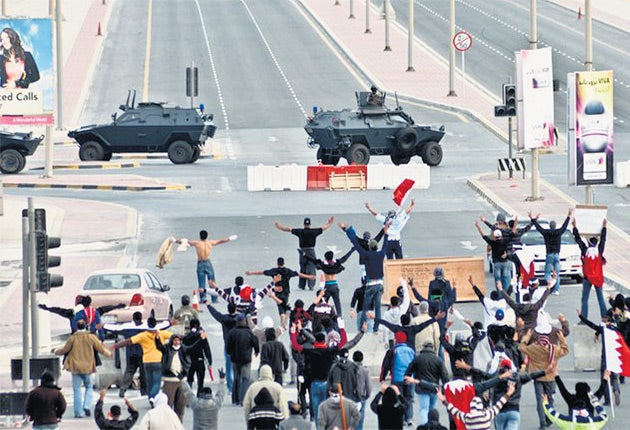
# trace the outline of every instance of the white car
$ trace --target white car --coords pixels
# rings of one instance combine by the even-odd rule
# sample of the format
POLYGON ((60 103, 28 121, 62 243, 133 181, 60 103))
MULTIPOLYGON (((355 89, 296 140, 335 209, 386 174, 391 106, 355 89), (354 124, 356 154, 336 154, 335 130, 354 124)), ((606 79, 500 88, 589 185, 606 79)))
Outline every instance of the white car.
POLYGON ((132 314, 137 311, 141 312, 144 320, 151 316, 155 317, 158 321, 165 320, 171 320, 173 315, 173 305, 170 297, 167 292, 171 288, 162 284, 155 274, 146 269, 138 268, 131 269, 111 269, 94 271, 87 279, 82 289, 78 294, 82 296, 90 296, 94 307, 124 303, 126 307, 108 312, 101 318, 103 323, 115 323, 132 321, 132 314))
MULTIPOLYGON (((569 227, 564 233, 561 240, 560 263, 561 270, 559 274, 560 278, 568 278, 573 279, 577 282, 582 282, 582 271, 581 252, 579 246, 575 241, 572 233, 569 227)), ((546 250, 543 236, 533 226, 529 231, 523 234, 520 238, 518 243, 514 245, 514 250, 526 249, 533 256, 535 275, 538 278, 544 278, 545 270, 546 250)), ((546 221, 537 221, 544 228, 549 228, 549 223, 546 221)))

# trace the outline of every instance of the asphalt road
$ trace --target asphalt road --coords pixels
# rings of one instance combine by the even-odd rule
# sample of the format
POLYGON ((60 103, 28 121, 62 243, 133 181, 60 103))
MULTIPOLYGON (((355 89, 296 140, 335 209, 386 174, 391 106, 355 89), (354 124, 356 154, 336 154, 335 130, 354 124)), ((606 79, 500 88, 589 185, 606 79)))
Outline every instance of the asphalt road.
MULTIPOLYGON (((242 272, 273 267, 276 257, 285 256, 288 267, 297 268, 296 239, 273 228, 273 221, 297 227, 305 215, 311 216, 315 226, 322 225, 330 215, 355 225, 359 231, 379 228, 362 205, 367 201, 383 212, 391 206, 391 191, 255 193, 246 192, 246 164, 311 163, 315 152, 305 147, 306 136, 301 127, 311 105, 333 108, 354 106, 354 91, 362 88, 359 73, 349 70, 304 19, 290 1, 255 2, 251 1, 179 2, 153 1, 151 40, 147 43, 147 3, 116 1, 101 60, 82 117, 84 123, 107 121, 116 106, 123 102, 129 88, 137 88, 139 98, 145 91, 150 99, 188 105, 184 94, 184 69, 193 59, 203 72, 198 101, 203 101, 219 126, 217 140, 230 149, 225 158, 201 160, 193 165, 175 166, 165 159, 143 161, 134 173, 192 185, 190 190, 182 192, 147 192, 141 193, 47 190, 8 190, 4 193, 68 197, 116 202, 137 208, 141 216, 140 235, 137 246, 137 266, 153 267, 155 252, 166 235, 194 238, 203 227, 215 238, 238 234, 238 241, 217 247, 213 255, 219 285, 227 286, 242 272), (175 27, 186 31, 164 30, 175 27)), ((412 192, 418 204, 404 233, 404 250, 407 257, 484 255, 484 245, 471 224, 480 214, 492 217, 491 207, 464 184, 469 175, 494 170, 497 156, 506 156, 506 146, 480 126, 448 113, 405 105, 417 121, 446 125, 444 164, 431 170, 431 189, 412 192)), ((157 273, 171 288, 174 302, 196 285, 193 251, 176 255, 174 262, 157 273)), ((561 298, 551 297, 547 310, 553 315, 562 310, 571 320, 578 305, 578 287, 565 284, 561 298)), ((340 278, 342 303, 348 303, 359 276, 354 256, 340 278)), ((543 176, 561 184, 566 162, 562 155, 543 157, 543 176)), ((336 225, 319 240, 319 254, 327 248, 345 252, 349 243, 336 225)), ((205 313, 201 321, 214 336, 210 339, 217 367, 222 365, 220 329, 205 313)), ((532 413, 533 395, 531 385, 524 390, 522 405, 522 428, 536 428, 536 420, 532 413)), ((597 375, 572 373, 572 356, 562 360, 560 369, 569 385, 585 377, 595 387, 597 375)), ((221 413, 222 425, 242 423, 242 412, 228 405, 221 413)), ((606 201, 623 201, 624 193, 616 189, 600 187, 597 196, 606 201)), ((610 219, 621 227, 630 225, 624 207, 611 207, 610 219)), ((482 308, 476 303, 457 306, 466 315, 480 320, 482 308)), ((246 280, 259 288, 268 281, 263 277, 251 277, 246 280)), ((292 296, 308 302, 314 293, 296 291, 292 296)), ((261 315, 276 315, 275 307, 267 303, 261 315)), ((376 428, 375 416, 369 411, 366 428, 376 428)), ((579 195, 579 188, 567 191, 579 195)))
MULTIPOLYGON (((523 49, 529 49, 530 33, 530 3, 521 1, 485 0, 457 0, 455 4, 456 12, 456 31, 465 31, 472 35, 473 47, 465 53, 465 65, 466 75, 472 78, 500 98, 503 83, 516 82, 514 52, 523 49)), ((555 122, 561 131, 566 130, 566 107, 567 73, 584 70, 585 52, 584 19, 578 21, 576 11, 563 8, 549 1, 537 1, 538 48, 552 46, 553 75, 560 83, 560 91, 555 93, 555 122)), ((630 109, 628 98, 630 91, 630 74, 624 65, 628 60, 628 50, 624 48, 623 41, 630 40, 627 32, 598 21, 593 20, 593 70, 614 70, 615 86, 614 114, 616 134, 627 134, 629 130, 627 120, 630 109)), ((449 18, 449 1, 414 0, 415 35, 448 60, 450 43, 449 18)), ((408 2, 404 0, 392 0, 398 24, 407 29, 408 17, 408 2)), ((457 67, 461 70, 461 56, 458 52, 456 56, 457 67)))

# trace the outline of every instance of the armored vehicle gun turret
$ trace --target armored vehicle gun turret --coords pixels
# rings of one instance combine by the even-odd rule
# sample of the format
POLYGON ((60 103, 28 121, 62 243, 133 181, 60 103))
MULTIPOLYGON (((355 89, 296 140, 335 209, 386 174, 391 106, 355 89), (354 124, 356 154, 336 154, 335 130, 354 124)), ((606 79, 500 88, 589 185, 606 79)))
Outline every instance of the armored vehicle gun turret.
POLYGON ((110 160, 113 153, 127 153, 134 152, 149 153, 166 152, 170 160, 175 164, 193 163, 198 159, 206 139, 214 136, 216 130, 212 114, 204 114, 201 108, 167 107, 165 103, 145 102, 135 103, 135 91, 129 91, 126 103, 120 106, 121 115, 112 114, 112 123, 106 124, 84 126, 69 132, 68 136, 76 140, 80 146, 79 155, 82 161, 110 160))
POLYGON ((394 165, 407 164, 413 155, 419 155, 427 165, 436 166, 440 164, 443 154, 440 142, 444 135, 444 125, 437 129, 427 125, 417 125, 398 103, 396 109, 390 109, 385 106, 386 93, 380 93, 374 86, 371 92, 356 92, 357 110, 344 109, 340 111, 317 111, 314 107, 314 115, 308 118, 304 128, 308 135, 307 145, 311 148, 317 148, 317 158, 322 164, 337 165, 341 158, 345 158, 349 164, 368 164, 371 155, 389 155, 394 165))

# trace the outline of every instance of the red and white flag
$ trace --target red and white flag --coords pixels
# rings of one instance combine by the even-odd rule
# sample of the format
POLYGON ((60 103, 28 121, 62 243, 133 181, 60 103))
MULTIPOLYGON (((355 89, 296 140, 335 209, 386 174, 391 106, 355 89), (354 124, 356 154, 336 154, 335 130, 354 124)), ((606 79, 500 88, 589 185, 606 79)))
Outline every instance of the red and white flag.
POLYGON ((617 374, 630 377, 630 351, 622 335, 617 331, 603 326, 603 335, 605 353, 606 369, 617 374))
POLYGON ((521 281, 523 288, 528 288, 531 280, 535 278, 535 268, 534 261, 535 255, 529 248, 524 248, 515 252, 521 263, 520 273, 521 277, 521 281))
POLYGON ((398 207, 402 206, 409 192, 413 187, 416 181, 409 179, 404 179, 394 191, 393 194, 393 201, 398 207))

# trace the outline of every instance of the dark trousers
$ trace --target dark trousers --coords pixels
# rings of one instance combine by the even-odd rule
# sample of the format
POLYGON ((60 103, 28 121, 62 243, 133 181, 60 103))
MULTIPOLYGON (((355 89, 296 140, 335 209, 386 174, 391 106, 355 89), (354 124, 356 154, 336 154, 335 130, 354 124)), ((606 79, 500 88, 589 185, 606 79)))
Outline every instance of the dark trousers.
POLYGON ((246 392, 249 386, 251 373, 251 363, 242 364, 234 362, 232 362, 232 366, 234 378, 233 384, 232 397, 232 403, 235 404, 242 405, 243 400, 246 392))
POLYGON ((205 376, 205 364, 203 360, 196 360, 191 363, 191 365, 187 375, 187 382, 192 389, 192 384, 196 374, 197 380, 197 395, 199 395, 200 391, 203 387, 205 376))
POLYGON ((388 240, 386 245, 387 249, 386 253, 387 259, 402 259, 403 257, 402 247, 399 240, 388 240))
POLYGON ((179 381, 164 381, 163 384, 162 390, 167 396, 168 400, 168 404, 174 411, 177 415, 181 422, 183 420, 186 403, 185 394, 179 381))
POLYGON ((325 290, 324 299, 327 300, 331 297, 333 298, 334 305, 336 309, 336 313, 340 318, 342 315, 342 309, 339 294, 339 287, 337 282, 333 283, 326 283, 324 288, 325 290))
MULTIPOLYGON (((310 260, 301 255, 299 259, 300 267, 300 272, 311 275, 316 275, 316 265, 310 260)), ((311 291, 315 288, 316 279, 299 278, 298 285, 300 289, 304 290, 308 280, 308 286, 311 291)), ((304 255, 308 256, 316 260, 316 254, 314 248, 302 248, 304 255)))
POLYGON ((393 382, 392 385, 396 385, 398 387, 401 394, 407 401, 405 412, 405 422, 411 422, 413 418, 413 400, 414 384, 406 384, 403 382, 393 382))
POLYGON ((147 394, 147 387, 145 374, 142 361, 142 356, 128 355, 126 361, 126 367, 121 384, 120 388, 125 390, 129 389, 135 375, 136 371, 140 370, 139 371, 140 375, 140 389, 141 395, 147 394))

